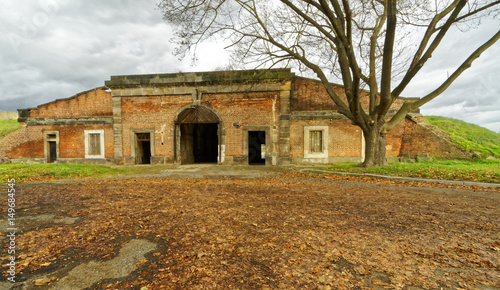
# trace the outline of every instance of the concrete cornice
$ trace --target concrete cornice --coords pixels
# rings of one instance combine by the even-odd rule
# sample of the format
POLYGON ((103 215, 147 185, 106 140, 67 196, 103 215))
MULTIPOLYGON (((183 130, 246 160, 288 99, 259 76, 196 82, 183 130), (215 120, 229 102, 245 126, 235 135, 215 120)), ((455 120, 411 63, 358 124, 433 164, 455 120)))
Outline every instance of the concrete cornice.
POLYGON ((81 125, 104 124, 113 124, 113 116, 91 116, 89 117, 56 117, 34 118, 28 118, 23 121, 27 123, 27 125, 31 126, 54 125, 81 125))
POLYGON ((116 76, 111 76, 110 80, 105 82, 106 87, 113 89, 150 86, 177 86, 192 87, 193 85, 214 84, 243 83, 262 82, 266 80, 280 80, 293 78, 296 75, 289 69, 262 69, 260 70, 221 71, 209 72, 193 72, 183 73, 161 74, 134 75, 116 76))

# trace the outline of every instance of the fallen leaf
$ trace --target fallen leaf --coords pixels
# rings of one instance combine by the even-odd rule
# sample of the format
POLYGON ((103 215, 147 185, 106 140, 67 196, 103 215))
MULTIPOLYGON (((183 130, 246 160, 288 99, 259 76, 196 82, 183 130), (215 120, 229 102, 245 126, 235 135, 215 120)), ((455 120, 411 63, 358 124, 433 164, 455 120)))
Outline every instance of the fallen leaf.
POLYGON ((360 275, 367 275, 369 272, 366 268, 361 265, 354 268, 354 269, 356 272, 357 273, 360 275))
POLYGON ((49 278, 45 278, 37 279, 35 282, 35 286, 43 286, 48 284, 56 280, 58 278, 54 276, 49 278))
POLYGON ((143 259, 138 261, 134 264, 138 267, 140 267, 148 262, 148 261, 147 259, 143 259))

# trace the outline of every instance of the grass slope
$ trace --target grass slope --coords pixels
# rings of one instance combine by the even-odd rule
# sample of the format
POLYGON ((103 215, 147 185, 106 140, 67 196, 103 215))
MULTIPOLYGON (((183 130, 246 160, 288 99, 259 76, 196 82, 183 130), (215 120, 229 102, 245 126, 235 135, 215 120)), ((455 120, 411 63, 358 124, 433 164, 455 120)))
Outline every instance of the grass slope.
POLYGON ((450 135, 450 139, 458 146, 470 152, 475 154, 475 157, 482 158, 486 158, 490 156, 494 156, 500 159, 500 134, 491 131, 485 128, 459 120, 444 117, 434 116, 425 116, 424 119, 427 123, 444 131, 450 135))
POLYGON ((368 173, 395 176, 447 180, 467 181, 493 183, 500 183, 500 160, 480 160, 470 161, 448 160, 435 160, 435 161, 412 163, 393 163, 389 165, 366 168, 357 166, 359 163, 339 163, 323 168, 327 170, 337 172, 368 173))
POLYGON ((0 120, 0 139, 7 135, 8 134, 19 129, 21 127, 17 120, 16 119, 12 119, 10 120, 0 120))
POLYGON ((5 183, 9 179, 14 179, 18 182, 45 181, 65 179, 77 179, 81 178, 105 176, 110 175, 115 175, 126 171, 119 169, 106 166, 81 164, 0 164, 0 183, 5 183))

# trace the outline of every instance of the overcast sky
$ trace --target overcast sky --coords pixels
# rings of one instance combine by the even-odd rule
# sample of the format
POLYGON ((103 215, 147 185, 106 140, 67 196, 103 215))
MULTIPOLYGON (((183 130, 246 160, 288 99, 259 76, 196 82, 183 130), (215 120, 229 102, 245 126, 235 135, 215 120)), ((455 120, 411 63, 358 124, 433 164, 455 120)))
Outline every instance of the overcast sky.
MULTIPOLYGON (((222 49, 215 44, 207 44, 200 48, 198 62, 193 66, 189 59, 180 61, 172 53, 174 46, 170 41, 172 30, 162 19, 161 13, 156 8, 157 0, 22 0, 1 0, 0 7, 0 65, 2 76, 0 80, 0 110, 15 111, 19 108, 31 108, 56 99, 70 97, 80 92, 102 86, 113 75, 186 72, 191 71, 209 71, 228 65, 222 49)), ((422 108, 421 112, 426 115, 438 115, 452 117, 483 126, 496 132, 500 132, 500 42, 496 44, 485 53, 444 94, 422 108)), ((444 46, 435 54, 421 76, 402 94, 407 97, 420 97, 434 89, 480 44, 500 29, 500 23, 491 21, 481 29, 472 31, 462 38, 448 37, 444 46)))

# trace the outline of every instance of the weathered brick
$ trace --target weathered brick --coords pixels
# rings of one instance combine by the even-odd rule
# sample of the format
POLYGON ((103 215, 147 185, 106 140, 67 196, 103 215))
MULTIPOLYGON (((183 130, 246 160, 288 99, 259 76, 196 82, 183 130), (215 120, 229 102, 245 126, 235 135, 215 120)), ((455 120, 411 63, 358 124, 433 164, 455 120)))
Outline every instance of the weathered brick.
MULTIPOLYGON (((176 148, 180 143, 176 135, 177 117, 184 109, 199 106, 205 108, 199 112, 209 112, 220 118, 219 133, 227 162, 242 163, 248 162, 248 132, 253 130, 266 131, 266 159, 274 162, 312 162, 305 157, 304 128, 311 126, 328 127, 328 135, 323 139, 328 141, 328 156, 317 162, 360 161, 363 156, 363 137, 360 128, 351 124, 350 120, 341 115, 320 81, 297 77, 287 69, 282 70, 192 73, 112 77, 106 84, 109 88, 100 88, 85 92, 67 99, 58 100, 32 109, 21 110, 20 120, 24 122, 23 128, 0 141, 0 157, 15 159, 45 159, 44 131, 56 131, 59 135, 59 158, 68 162, 85 161, 85 130, 104 130, 105 150, 105 159, 121 164, 134 162, 136 132, 151 132, 152 163, 159 164, 176 161, 176 148)), ((406 119, 387 135, 387 156, 398 156, 404 153, 416 154, 421 153, 443 156, 455 156, 458 151, 428 128, 414 114, 413 119, 406 119)), ((342 86, 332 86, 340 98, 347 102, 342 86)), ((362 105, 366 110, 369 100, 368 92, 362 91, 362 105)), ((397 99, 390 109, 398 109, 408 99, 397 99)))

